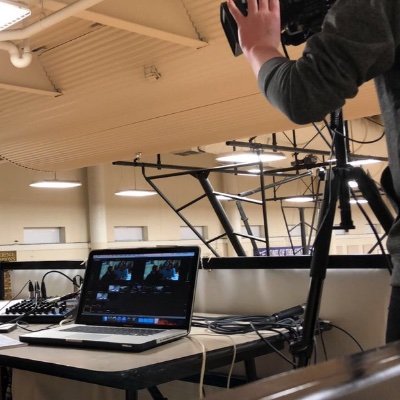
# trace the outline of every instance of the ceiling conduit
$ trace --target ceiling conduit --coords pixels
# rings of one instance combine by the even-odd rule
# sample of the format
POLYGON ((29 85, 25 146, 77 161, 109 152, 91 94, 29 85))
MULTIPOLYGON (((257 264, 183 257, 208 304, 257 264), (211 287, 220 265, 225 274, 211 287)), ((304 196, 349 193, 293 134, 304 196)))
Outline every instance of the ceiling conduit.
POLYGON ((12 41, 25 40, 42 31, 66 19, 103 1, 104 0, 79 0, 30 25, 22 29, 13 30, 0 32, 0 50, 8 51, 10 55, 10 60, 13 65, 18 68, 23 68, 28 66, 31 62, 32 58, 32 54, 28 45, 21 47, 13 43, 12 41))
POLYGON ((26 45, 22 48, 21 48, 13 43, 8 41, 4 42, 0 42, 0 50, 4 50, 9 52, 11 62, 15 67, 20 68, 25 68, 31 63, 32 59, 32 54, 28 45, 26 45))

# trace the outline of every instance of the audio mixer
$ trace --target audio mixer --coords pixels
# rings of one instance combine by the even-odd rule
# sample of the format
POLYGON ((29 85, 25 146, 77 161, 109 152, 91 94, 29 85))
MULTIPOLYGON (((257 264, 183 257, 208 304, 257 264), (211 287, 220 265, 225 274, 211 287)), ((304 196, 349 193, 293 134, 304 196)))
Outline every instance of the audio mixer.
POLYGON ((51 323, 57 323, 64 319, 71 314, 74 309, 76 304, 75 302, 65 301, 51 302, 51 298, 49 299, 40 299, 36 300, 34 299, 16 300, 12 301, 9 305, 0 311, 0 323, 11 321, 20 317, 19 321, 24 321, 30 323, 51 323))

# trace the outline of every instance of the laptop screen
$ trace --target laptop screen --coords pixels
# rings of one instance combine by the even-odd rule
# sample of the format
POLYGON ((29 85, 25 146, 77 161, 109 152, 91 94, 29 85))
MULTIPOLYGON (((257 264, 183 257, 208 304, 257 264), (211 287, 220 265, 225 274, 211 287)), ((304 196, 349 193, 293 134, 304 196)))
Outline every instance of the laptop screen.
POLYGON ((189 329, 194 297, 195 284, 199 259, 199 247, 172 247, 170 248, 95 250, 90 253, 82 291, 76 323, 84 324, 184 329, 189 329))

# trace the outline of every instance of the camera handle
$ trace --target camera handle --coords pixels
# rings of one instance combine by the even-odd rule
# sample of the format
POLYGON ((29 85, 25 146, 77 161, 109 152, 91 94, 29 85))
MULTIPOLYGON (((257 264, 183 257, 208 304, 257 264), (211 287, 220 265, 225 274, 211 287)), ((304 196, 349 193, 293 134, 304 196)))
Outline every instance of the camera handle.
POLYGON ((296 360, 296 367, 303 367, 308 365, 314 348, 314 339, 326 272, 329 261, 329 251, 333 229, 350 229, 354 227, 351 217, 350 202, 350 190, 348 186, 348 180, 356 180, 360 190, 386 233, 387 234, 393 223, 394 218, 391 212, 383 201, 374 182, 365 172, 362 168, 349 166, 347 158, 347 138, 342 116, 342 110, 340 109, 330 114, 330 126, 333 138, 336 160, 336 166, 331 169, 326 177, 324 194, 320 211, 317 230, 310 267, 310 284, 302 329, 301 339, 292 345, 290 349, 296 360), (338 200, 341 216, 340 226, 334 227, 334 222, 336 207, 338 200))

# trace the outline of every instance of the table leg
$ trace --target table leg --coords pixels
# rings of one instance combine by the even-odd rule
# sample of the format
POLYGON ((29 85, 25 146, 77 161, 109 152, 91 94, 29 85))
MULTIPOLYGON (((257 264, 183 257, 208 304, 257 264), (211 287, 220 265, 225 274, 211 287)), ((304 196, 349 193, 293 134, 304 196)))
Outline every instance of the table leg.
POLYGON ((248 359, 244 360, 246 376, 249 382, 254 381, 258 379, 257 374, 255 360, 254 358, 250 358, 252 359, 248 359))
POLYGON ((152 386, 154 387, 150 387, 147 389, 151 395, 153 399, 154 400, 169 400, 165 397, 164 397, 160 391, 157 387, 158 386, 152 386))
POLYGON ((126 390, 125 393, 125 400, 138 400, 138 398, 137 391, 135 390, 126 390))

